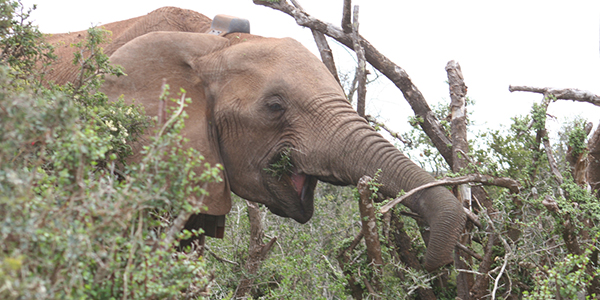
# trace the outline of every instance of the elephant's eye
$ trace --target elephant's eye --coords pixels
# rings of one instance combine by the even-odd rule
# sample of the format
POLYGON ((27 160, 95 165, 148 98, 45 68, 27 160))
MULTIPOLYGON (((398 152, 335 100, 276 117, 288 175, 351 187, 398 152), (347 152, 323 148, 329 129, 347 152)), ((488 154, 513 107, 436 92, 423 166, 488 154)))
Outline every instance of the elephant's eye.
POLYGON ((272 103, 268 103, 267 106, 268 107, 270 111, 275 112, 282 112, 284 109, 283 105, 281 103, 277 102, 270 102, 272 103))

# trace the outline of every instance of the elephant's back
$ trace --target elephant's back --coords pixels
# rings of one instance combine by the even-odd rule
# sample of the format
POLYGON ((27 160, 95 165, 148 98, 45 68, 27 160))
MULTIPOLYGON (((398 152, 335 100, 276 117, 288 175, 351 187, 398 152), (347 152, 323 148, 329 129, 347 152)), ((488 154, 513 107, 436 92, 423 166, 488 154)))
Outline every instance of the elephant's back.
MULTIPOLYGON (((122 46, 135 38, 150 32, 159 31, 208 32, 211 24, 211 19, 195 11, 173 7, 164 7, 153 11, 146 15, 126 20, 111 23, 101 26, 105 29, 111 32, 110 41, 101 45, 105 54, 109 56, 122 46)), ((79 66, 72 64, 75 48, 70 46, 86 39, 88 35, 87 30, 75 32, 49 35, 46 38, 47 42, 55 46, 55 52, 57 56, 57 61, 53 65, 53 69, 48 72, 46 79, 54 82, 58 84, 64 84, 75 80, 79 71, 79 66)))

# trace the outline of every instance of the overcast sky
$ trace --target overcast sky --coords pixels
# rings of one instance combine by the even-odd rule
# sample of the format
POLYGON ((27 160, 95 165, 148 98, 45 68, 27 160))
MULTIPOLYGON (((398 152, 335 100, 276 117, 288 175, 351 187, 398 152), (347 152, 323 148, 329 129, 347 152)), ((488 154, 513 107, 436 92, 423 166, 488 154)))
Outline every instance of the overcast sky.
MULTIPOLYGON (((511 117, 528 113, 533 102, 540 102, 541 96, 537 94, 508 92, 508 85, 527 85, 539 87, 580 88, 600 95, 600 54, 599 49, 600 1, 451 1, 408 1, 356 0, 352 3, 360 5, 360 33, 393 62, 406 70, 430 104, 449 101, 447 79, 444 67, 450 59, 460 63, 468 89, 468 96, 475 100, 475 106, 470 108, 478 128, 498 128, 499 124, 509 125, 511 117)), ((38 4, 33 18, 43 32, 54 33, 83 30, 93 25, 99 25, 143 15, 157 8, 169 5, 195 10, 212 18, 215 14, 226 14, 250 19, 251 33, 272 37, 293 37, 316 53, 316 49, 310 30, 299 27, 291 17, 266 7, 253 4, 251 0, 232 0, 226 1, 210 0, 132 1, 118 0, 87 1, 75 0, 24 0, 25 5, 38 4)), ((387 79, 383 78, 368 88, 368 113, 378 116, 399 131, 407 131, 406 118, 413 113, 399 91, 387 79)), ((557 117, 549 126, 558 127, 566 117, 581 115, 596 125, 600 119, 600 108, 589 104, 560 101, 551 105, 549 113, 557 117)), ((342 0, 298 0, 307 13, 340 27, 342 0)), ((332 45, 341 71, 353 70, 353 54, 338 45, 332 45)))

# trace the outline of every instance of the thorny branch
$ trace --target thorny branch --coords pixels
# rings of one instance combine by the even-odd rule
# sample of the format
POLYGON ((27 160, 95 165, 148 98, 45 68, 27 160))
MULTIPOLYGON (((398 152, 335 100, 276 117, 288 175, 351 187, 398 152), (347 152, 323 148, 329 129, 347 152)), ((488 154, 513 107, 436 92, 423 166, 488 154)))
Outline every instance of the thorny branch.
POLYGON ((405 194, 393 200, 386 204, 380 209, 380 213, 385 213, 391 209, 391 208, 400 203, 405 199, 413 195, 417 192, 432 187, 442 185, 458 185, 468 183, 479 183, 485 185, 493 185, 508 188, 511 193, 519 193, 521 187, 519 183, 511 178, 503 177, 495 177, 488 175, 474 174, 473 174, 452 178, 444 178, 418 187, 411 190, 405 194))

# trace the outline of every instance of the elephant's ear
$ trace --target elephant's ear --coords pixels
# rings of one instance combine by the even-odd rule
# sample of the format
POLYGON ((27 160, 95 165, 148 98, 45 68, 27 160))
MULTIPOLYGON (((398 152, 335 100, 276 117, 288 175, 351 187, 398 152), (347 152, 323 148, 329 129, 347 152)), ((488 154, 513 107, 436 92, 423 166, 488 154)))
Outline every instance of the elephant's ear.
MULTIPOLYGON (((223 164, 216 140, 216 135, 210 118, 212 107, 206 100, 201 80, 192 66, 196 60, 203 56, 227 47, 230 43, 227 39, 217 36, 198 33, 176 32, 152 32, 132 40, 121 47, 110 56, 111 63, 124 67, 127 76, 116 77, 112 76, 107 77, 102 89, 113 101, 123 95, 126 101, 143 104, 147 114, 151 116, 157 116, 159 108, 159 97, 162 91, 163 81, 170 86, 171 97, 178 98, 177 94, 182 87, 186 92, 185 97, 193 100, 185 109, 189 117, 181 134, 189 140, 185 147, 192 147, 199 151, 210 165, 223 164)), ((214 215, 224 215, 231 209, 230 189, 225 172, 221 172, 222 181, 210 183, 206 188, 210 195, 204 199, 203 206, 207 208, 203 213, 214 215)), ((195 173, 200 174, 203 170, 199 168, 195 173)), ((148 133, 153 133, 152 128, 148 133)))

